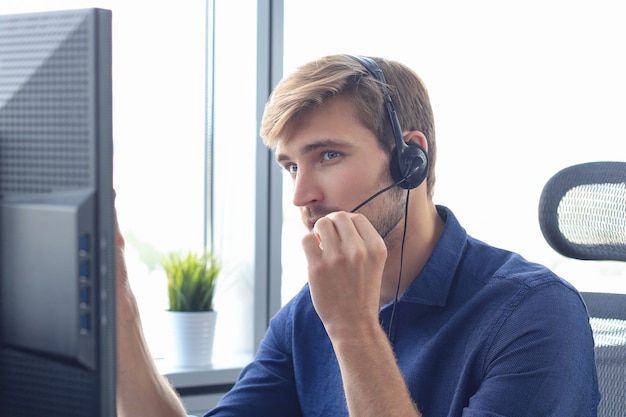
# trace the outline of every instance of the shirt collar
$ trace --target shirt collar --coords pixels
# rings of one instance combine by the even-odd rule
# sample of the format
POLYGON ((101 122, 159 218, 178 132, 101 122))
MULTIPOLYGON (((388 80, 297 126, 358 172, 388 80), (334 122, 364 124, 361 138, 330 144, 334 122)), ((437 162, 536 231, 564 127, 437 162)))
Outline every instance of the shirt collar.
POLYGON ((402 301, 437 306, 444 306, 457 269, 461 260, 467 241, 467 234, 450 209, 443 206, 437 206, 438 213, 445 223, 443 232, 432 254, 424 267, 402 297, 402 301))

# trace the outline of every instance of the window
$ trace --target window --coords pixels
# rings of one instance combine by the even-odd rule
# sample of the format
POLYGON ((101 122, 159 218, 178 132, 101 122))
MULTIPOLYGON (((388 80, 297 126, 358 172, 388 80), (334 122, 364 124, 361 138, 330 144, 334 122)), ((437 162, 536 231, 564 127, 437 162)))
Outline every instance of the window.
MULTIPOLYGON (((284 54, 285 75, 301 64, 319 56, 334 53, 362 54, 397 59, 414 69, 424 80, 430 93, 436 121, 438 148, 436 202, 450 207, 471 235, 489 243, 519 252, 529 259, 546 264, 582 290, 604 291, 626 293, 626 267, 617 263, 589 263, 564 259, 553 251, 543 239, 537 219, 538 202, 543 185, 558 170, 577 163, 600 160, 626 160, 625 129, 621 117, 626 111, 626 63, 620 55, 626 34, 617 3, 605 2, 596 3, 556 1, 499 2, 494 0, 440 2, 391 0, 387 2, 350 0, 341 2, 320 0, 313 7, 294 1, 285 1, 284 54), (593 273, 598 280, 586 280, 593 273)), ((302 252, 296 243, 305 232, 290 201, 291 184, 285 180, 285 206, 282 297, 284 303, 307 281, 302 252)))
POLYGON ((255 312, 256 283, 255 264, 258 255, 255 235, 256 201, 264 196, 255 183, 258 147, 256 120, 257 90, 257 4, 254 0, 241 3, 185 0, 173 2, 60 0, 51 5, 45 0, 11 0, 0 3, 0 13, 4 14, 91 7, 110 9, 113 13, 113 107, 116 204, 121 227, 127 242, 126 256, 131 283, 138 300, 145 332, 153 355, 160 363, 167 336, 163 331, 161 313, 167 306, 165 275, 160 265, 161 256, 170 251, 200 250, 206 244, 213 247, 223 259, 224 270, 215 300, 218 319, 214 359, 215 367, 240 367, 249 361, 258 341, 257 323, 265 323, 255 312))

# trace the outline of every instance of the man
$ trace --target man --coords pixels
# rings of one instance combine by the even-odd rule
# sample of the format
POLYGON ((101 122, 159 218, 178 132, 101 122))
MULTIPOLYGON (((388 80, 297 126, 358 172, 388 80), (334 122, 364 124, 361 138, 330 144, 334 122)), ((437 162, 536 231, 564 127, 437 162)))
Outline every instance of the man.
MULTIPOLYGON (((433 204, 435 149, 434 123, 428 95, 418 76, 397 62, 335 54, 304 65, 277 87, 266 106, 261 132, 266 144, 275 150, 276 160, 293 178, 293 203, 301 209, 303 221, 312 232, 301 240, 308 264, 308 285, 274 317, 254 361, 243 371, 237 384, 207 416, 467 416, 595 416, 599 397, 595 371, 592 336, 584 304, 575 290, 542 266, 528 262, 516 254, 494 248, 468 236, 449 209, 433 204)), ((119 405, 123 415, 185 415, 180 403, 155 369, 143 342, 135 304, 121 269, 119 289, 119 405)))

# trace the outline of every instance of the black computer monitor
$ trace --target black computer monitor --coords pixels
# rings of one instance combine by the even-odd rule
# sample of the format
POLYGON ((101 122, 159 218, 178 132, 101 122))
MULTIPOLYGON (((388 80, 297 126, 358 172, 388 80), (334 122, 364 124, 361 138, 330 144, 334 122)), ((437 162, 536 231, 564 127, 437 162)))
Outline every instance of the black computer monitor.
POLYGON ((115 416, 115 248, 112 170, 111 12, 100 8, 0 16, 0 416, 115 416))

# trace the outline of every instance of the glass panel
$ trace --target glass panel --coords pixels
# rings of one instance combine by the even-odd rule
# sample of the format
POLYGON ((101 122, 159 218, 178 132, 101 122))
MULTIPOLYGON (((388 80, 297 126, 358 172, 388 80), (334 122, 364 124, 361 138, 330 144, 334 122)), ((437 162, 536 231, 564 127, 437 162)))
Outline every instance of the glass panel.
POLYGON ((223 258, 224 272, 218 287, 214 306, 218 313, 214 362, 216 367, 240 366, 249 360, 253 350, 253 308, 254 222, 256 118, 256 2, 221 2, 215 11, 218 22, 213 31, 207 28, 207 1, 184 0, 173 2, 58 0, 51 5, 47 0, 3 0, 0 4, 1 14, 61 9, 99 7, 113 10, 113 108, 115 152, 115 183, 119 221, 127 243, 126 255, 130 279, 140 307, 144 328, 153 356, 158 359, 163 357, 168 336, 164 331, 162 313, 168 307, 165 275, 160 265, 161 256, 170 251, 201 250, 205 241, 205 232, 213 233, 215 250, 223 258), (212 231, 205 222, 205 139, 211 135, 215 143, 212 149, 213 196, 212 215, 216 225, 212 231), (206 49, 212 35, 215 40, 215 67, 207 70, 206 49), (215 77, 214 97, 206 97, 207 80, 215 77))
MULTIPOLYGON (((626 33, 618 3, 590 6, 586 3, 530 1, 511 4, 494 0, 441 2, 389 0, 381 10, 381 2, 354 0, 341 1, 319 0, 314 7, 295 1, 285 1, 284 54, 284 73, 288 74, 298 65, 322 55, 334 53, 352 53, 397 59, 415 70, 424 80, 429 90, 436 120, 438 148, 436 202, 450 207, 471 234, 494 245, 505 247, 551 267, 585 291, 601 288, 626 293, 626 267, 622 264, 603 265, 563 259, 544 242, 537 220, 537 206, 542 187, 553 174, 567 166, 587 161, 624 159, 626 128, 622 122, 626 107, 626 62, 617 51, 622 49, 626 33), (604 278, 592 283, 584 279, 591 274, 604 278)), ((283 257, 283 304, 307 281, 299 237, 305 232, 299 224, 298 214, 290 202, 291 182, 286 179, 283 257)))

